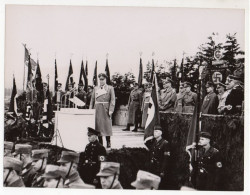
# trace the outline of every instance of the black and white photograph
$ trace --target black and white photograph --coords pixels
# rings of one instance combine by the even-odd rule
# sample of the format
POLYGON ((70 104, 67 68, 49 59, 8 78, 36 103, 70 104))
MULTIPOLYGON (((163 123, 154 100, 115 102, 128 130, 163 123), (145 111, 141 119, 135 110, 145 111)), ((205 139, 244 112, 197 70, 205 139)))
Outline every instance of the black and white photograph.
POLYGON ((4 101, 2 113, 3 122, 2 141, 4 152, 2 156, 3 188, 53 188, 94 189, 197 191, 227 191, 242 192, 246 190, 246 168, 249 164, 245 163, 248 143, 244 126, 245 113, 249 108, 245 101, 248 57, 248 42, 249 34, 247 22, 248 12, 248 1, 240 0, 236 6, 202 7, 195 6, 191 7, 149 6, 145 3, 140 6, 99 5, 51 4, 8 4, 2 5, 5 15, 4 23, 3 80, 4 101))

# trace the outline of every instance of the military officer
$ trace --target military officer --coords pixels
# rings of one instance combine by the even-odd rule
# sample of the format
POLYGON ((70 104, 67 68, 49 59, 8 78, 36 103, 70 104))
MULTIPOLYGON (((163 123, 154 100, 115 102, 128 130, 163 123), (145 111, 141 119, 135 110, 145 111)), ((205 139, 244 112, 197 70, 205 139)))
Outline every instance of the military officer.
POLYGON ((3 160, 3 164, 4 168, 3 173, 3 186, 6 187, 25 187, 25 186, 22 179, 19 175, 22 170, 22 167, 23 163, 19 160, 12 157, 4 157, 3 160))
POLYGON ((106 136, 107 145, 107 149, 111 149, 111 143, 110 136, 112 136, 112 115, 114 111, 115 103, 115 97, 114 88, 111 86, 106 84, 106 78, 107 78, 106 74, 102 73, 101 72, 98 76, 100 85, 95 87, 93 92, 92 95, 89 109, 91 109, 95 108, 96 112, 95 113, 95 130, 99 132, 100 132, 99 141, 102 145, 103 143, 102 136, 106 136))
POLYGON ((132 182, 131 185, 132 186, 139 190, 157 190, 159 186, 161 179, 160 177, 149 172, 144 171, 140 170, 139 170, 137 174, 137 176, 136 181, 132 182))
POLYGON ((77 170, 79 161, 79 153, 67 151, 62 151, 61 157, 59 161, 56 162, 60 163, 60 167, 59 170, 61 170, 64 174, 64 188, 73 188, 73 185, 78 184, 85 184, 80 177, 80 176, 77 170))
POLYGON ((68 83, 68 91, 66 91, 65 96, 63 99, 64 99, 64 107, 72 108, 74 107, 74 103, 69 100, 70 98, 74 98, 76 91, 75 87, 74 89, 73 86, 74 88, 74 83, 68 83))
POLYGON ((112 162, 101 162, 100 170, 97 176, 100 177, 102 188, 103 189, 123 189, 118 179, 119 178, 120 170, 120 163, 112 162))
POLYGON ((167 168, 169 163, 170 153, 170 147, 168 141, 162 138, 162 130, 161 126, 158 126, 158 125, 154 127, 154 139, 152 139, 148 141, 145 143, 148 149, 149 149, 150 157, 150 164, 149 168, 151 173, 155 174, 161 177, 161 180, 160 189, 164 188, 166 184, 167 168))
POLYGON ((197 94, 191 91, 191 83, 189 82, 185 82, 184 85, 185 91, 185 95, 183 97, 183 112, 186 113, 193 113, 195 104, 196 104, 197 98, 197 94))
POLYGON ((174 107, 175 103, 177 96, 176 98, 176 93, 172 86, 173 81, 169 78, 163 80, 163 88, 160 92, 159 105, 159 110, 162 111, 170 111, 168 112, 174 111, 174 107))
POLYGON ((93 86, 90 86, 89 84, 87 94, 87 98, 86 107, 89 108, 90 103, 93 91, 93 86))
POLYGON ((83 173, 82 177, 84 182, 97 185, 98 182, 96 176, 100 168, 100 162, 105 161, 106 157, 106 151, 104 147, 98 142, 98 138, 99 132, 95 130, 92 128, 88 127, 88 139, 90 143, 88 144, 87 145, 83 154, 82 162, 78 163, 81 165, 80 168, 83 171, 79 171, 83 173))
POLYGON ((185 90, 184 85, 183 83, 180 83, 179 90, 179 94, 178 92, 177 96, 174 108, 175 108, 175 112, 177 112, 181 113, 183 108, 182 101, 183 103, 183 98, 185 94, 185 90))
POLYGON ((230 75, 226 83, 226 87, 228 91, 228 95, 225 102, 225 110, 224 108, 225 114, 241 114, 242 104, 242 103, 244 99, 244 93, 242 85, 242 77, 235 75, 230 75))
POLYGON ((15 151, 13 154, 14 157, 22 161, 23 162, 23 166, 21 174, 22 177, 25 185, 26 187, 30 187, 32 186, 32 182, 34 178, 35 174, 35 170, 33 169, 32 160, 32 156, 31 158, 32 152, 32 146, 27 144, 16 144, 15 147, 15 151))
POLYGON ((122 131, 129 131, 131 125, 134 125, 136 127, 131 131, 136 132, 137 132, 139 120, 140 111, 142 98, 141 97, 142 92, 140 88, 139 90, 139 86, 138 83, 134 83, 133 89, 130 94, 128 104, 128 116, 127 127, 122 131))
MULTIPOLYGON (((76 97, 78 97, 81 101, 85 103, 85 105, 86 105, 87 99, 87 95, 85 91, 84 90, 84 84, 83 83, 79 83, 78 86, 78 94, 77 92, 76 97)), ((78 108, 86 108, 86 106, 82 106, 84 107, 81 106, 78 106, 78 108)))
POLYGON ((12 155, 12 151, 14 146, 14 143, 12 142, 4 141, 4 156, 8 156, 10 157, 14 156, 12 155))
POLYGON ((218 114, 217 109, 219 102, 218 98, 215 92, 214 91, 214 84, 212 82, 208 81, 206 84, 206 89, 208 94, 205 97, 203 101, 203 103, 201 109, 201 113, 204 114, 218 114))
POLYGON ((48 164, 45 169, 45 171, 43 175, 42 174, 43 181, 44 179, 43 187, 48 188, 63 188, 63 178, 64 174, 63 171, 59 170, 59 166, 55 165, 52 165, 48 164))
POLYGON ((223 114, 225 106, 225 102, 228 95, 229 89, 228 91, 224 91, 226 90, 226 85, 220 82, 220 84, 219 82, 216 89, 218 92, 218 101, 219 99, 218 112, 219 114, 223 114))
POLYGON ((141 126, 144 130, 145 127, 148 115, 148 110, 150 102, 151 95, 152 91, 152 83, 147 83, 143 86, 145 87, 145 92, 143 93, 142 106, 141 105, 142 119, 141 126))
POLYGON ((49 150, 45 149, 39 149, 35 150, 32 150, 32 161, 33 168, 35 171, 35 175, 32 183, 32 187, 43 187, 44 179, 42 176, 44 173, 47 163, 47 161, 49 150))
POLYGON ((220 173, 222 169, 222 161, 221 156, 219 150, 215 148, 210 145, 211 135, 210 133, 206 132, 201 132, 200 135, 198 146, 200 146, 200 148, 198 151, 198 173, 196 176, 196 188, 199 190, 219 190, 220 184, 219 186, 220 178, 220 173))

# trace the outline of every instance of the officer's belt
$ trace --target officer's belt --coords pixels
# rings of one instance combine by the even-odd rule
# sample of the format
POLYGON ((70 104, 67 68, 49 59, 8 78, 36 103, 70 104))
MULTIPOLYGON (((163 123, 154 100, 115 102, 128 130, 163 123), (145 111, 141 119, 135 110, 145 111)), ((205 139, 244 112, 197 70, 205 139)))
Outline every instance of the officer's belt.
POLYGON ((99 104, 110 103, 108 102, 97 102, 96 100, 95 104, 99 104))

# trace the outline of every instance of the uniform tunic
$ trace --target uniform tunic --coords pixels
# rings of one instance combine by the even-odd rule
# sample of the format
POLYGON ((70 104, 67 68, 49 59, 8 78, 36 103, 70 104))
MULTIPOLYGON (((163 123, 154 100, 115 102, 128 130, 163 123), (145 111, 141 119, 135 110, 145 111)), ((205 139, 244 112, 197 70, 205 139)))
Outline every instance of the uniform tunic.
POLYGON ((176 94, 175 90, 171 88, 167 88, 169 89, 164 89, 160 91, 160 94, 159 107, 161 111, 173 111, 174 109, 175 102, 177 97, 176 94))
POLYGON ((177 97, 174 108, 175 108, 175 112, 182 112, 183 107, 182 103, 183 101, 184 93, 179 92, 177 95, 177 97))
POLYGON ((229 93, 227 97, 225 102, 225 106, 230 106, 228 105, 232 106, 232 109, 226 109, 225 112, 227 114, 240 114, 241 111, 236 108, 236 106, 242 106, 242 102, 244 99, 244 93, 242 87, 241 87, 239 85, 235 86, 230 92, 229 90, 229 93))
POLYGON ((37 172, 34 177, 32 184, 32 187, 43 187, 44 182, 45 180, 42 176, 44 173, 44 171, 40 172, 37 172))
POLYGON ((109 112, 114 112, 115 102, 115 96, 114 89, 112 86, 106 85, 101 88, 100 86, 96 86, 92 94, 89 110, 95 108, 95 130, 101 133, 101 136, 112 136, 112 120, 109 115, 109 112))
MULTIPOLYGON (((82 91, 76 94, 77 99, 78 98, 86 104, 84 105, 86 105, 87 99, 87 95, 85 91, 82 91)), ((78 107, 81 108, 86 108, 86 106, 85 106, 83 107, 78 107)))
POLYGON ((32 183, 36 174, 36 172, 33 167, 32 164, 33 163, 29 163, 26 167, 24 167, 21 173, 22 178, 24 183, 26 187, 31 187, 32 185, 32 183))
POLYGON ((128 111, 128 121, 127 123, 131 125, 134 125, 135 124, 135 120, 137 116, 138 117, 140 111, 141 103, 141 90, 139 89, 133 89, 130 94, 130 95, 128 103, 129 108, 128 111))
POLYGON ((81 162, 79 162, 80 166, 79 168, 83 170, 81 172, 84 174, 80 176, 85 180, 83 181, 89 184, 93 184, 93 182, 96 177, 96 175, 100 169, 100 162, 104 161, 106 157, 106 151, 104 147, 96 140, 95 142, 91 142, 88 144, 87 145, 84 152, 83 153, 83 157, 81 158, 81 162))
POLYGON ((143 95, 142 106, 141 111, 142 109, 142 120, 141 127, 144 128, 145 128, 146 123, 148 115, 148 111, 150 98, 151 96, 151 92, 145 92, 143 95))
POLYGON ((219 152, 216 148, 210 147, 205 153, 203 148, 198 151, 198 173, 196 177, 196 188, 199 190, 219 190, 220 184, 219 185, 221 172, 222 167, 222 163, 221 156, 219 152))
POLYGON ((197 98, 197 94, 191 91, 189 92, 187 94, 187 91, 183 97, 183 112, 186 113, 193 113, 195 104, 196 104, 197 98))
POLYGON ((210 92, 212 93, 207 94, 204 99, 203 102, 201 109, 202 114, 216 114, 218 113, 217 109, 219 101, 217 96, 214 92, 210 92))

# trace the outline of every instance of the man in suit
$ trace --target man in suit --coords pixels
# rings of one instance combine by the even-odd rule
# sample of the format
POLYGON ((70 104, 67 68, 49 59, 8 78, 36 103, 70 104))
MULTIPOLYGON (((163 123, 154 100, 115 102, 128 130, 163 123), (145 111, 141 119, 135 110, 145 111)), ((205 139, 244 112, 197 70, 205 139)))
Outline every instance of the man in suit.
POLYGON ((159 110, 162 111, 170 111, 168 112, 174 111, 174 107, 175 103, 177 96, 176 98, 176 93, 174 89, 173 90, 172 85, 173 81, 169 78, 165 78, 167 79, 163 80, 163 88, 160 92, 159 105, 159 110))
POLYGON ((96 175, 98 172, 100 168, 100 163, 106 159, 106 151, 104 147, 98 142, 98 138, 99 132, 89 127, 88 126, 88 131, 87 135, 88 135, 89 144, 87 144, 85 150, 82 155, 81 162, 79 162, 80 166, 78 167, 83 171, 79 171, 83 173, 82 177, 84 181, 84 182, 97 185, 98 183, 98 179, 97 181, 96 175))
POLYGON ((135 128, 131 131, 136 132, 137 132, 139 120, 140 111, 142 98, 141 97, 142 92, 140 88, 139 90, 139 86, 138 83, 134 83, 134 87, 130 94, 128 104, 128 118, 127 127, 122 131, 129 131, 131 125, 135 125, 135 128))
POLYGON ((202 114, 216 114, 218 113, 217 109, 219 101, 217 96, 214 91, 214 84, 212 82, 208 81, 206 84, 206 89, 208 94, 205 97, 203 101, 203 103, 201 109, 202 114))
POLYGON ((106 78, 107 78, 106 74, 102 73, 101 72, 98 76, 100 85, 95 87, 93 92, 92 95, 89 109, 91 109, 95 108, 96 112, 95 113, 95 130, 99 132, 100 132, 99 141, 102 145, 103 143, 102 136, 106 136, 107 146, 108 149, 112 148, 111 147, 111 143, 110 136, 112 136, 112 115, 114 111, 115 103, 115 97, 114 88, 111 86, 106 84, 106 78))
POLYGON ((243 88, 242 77, 235 75, 229 75, 226 84, 226 88, 228 92, 228 95, 225 102, 225 114, 241 114, 242 104, 242 103, 244 99, 244 92, 243 88))

